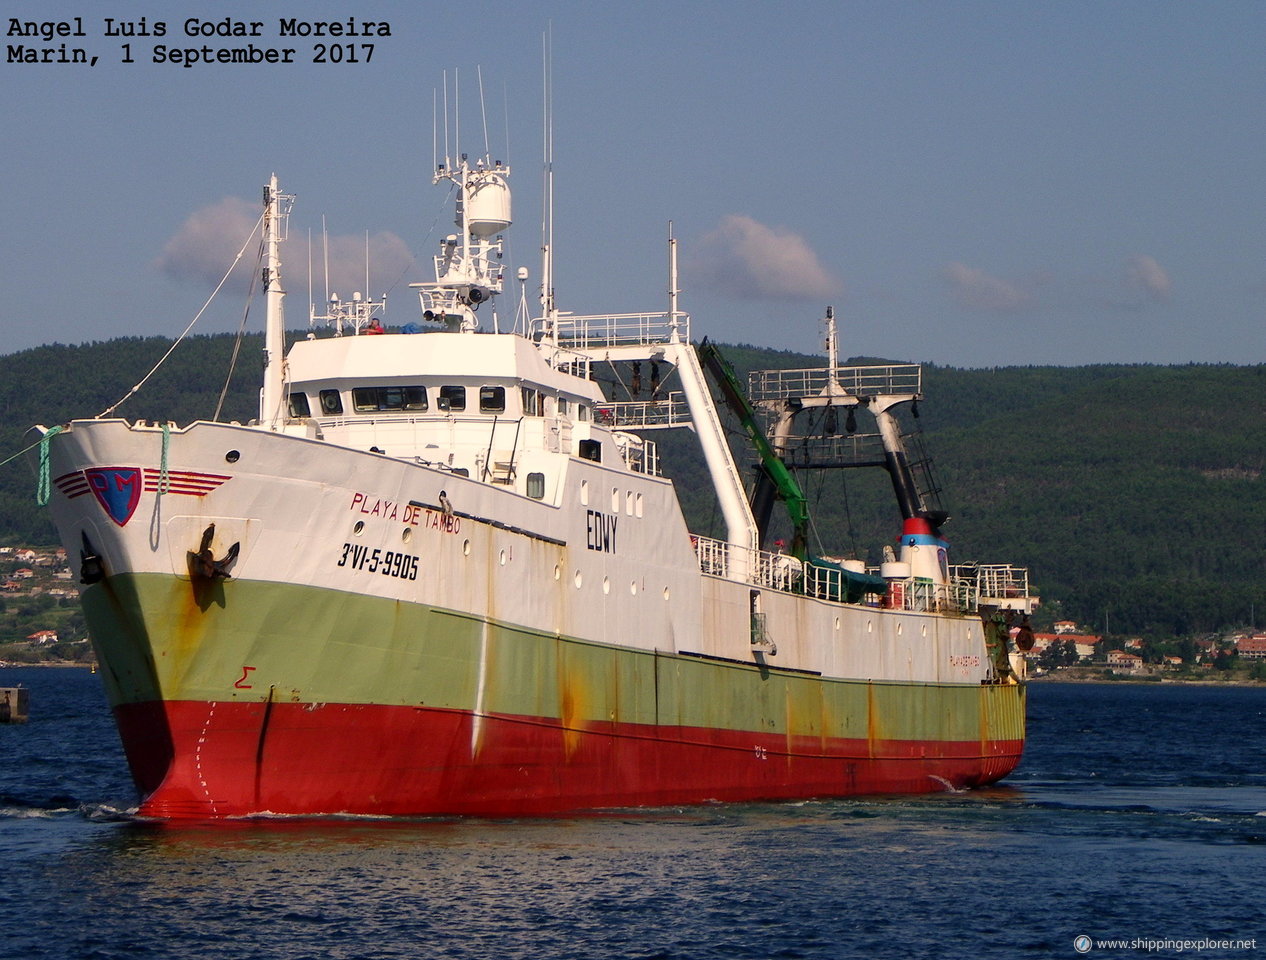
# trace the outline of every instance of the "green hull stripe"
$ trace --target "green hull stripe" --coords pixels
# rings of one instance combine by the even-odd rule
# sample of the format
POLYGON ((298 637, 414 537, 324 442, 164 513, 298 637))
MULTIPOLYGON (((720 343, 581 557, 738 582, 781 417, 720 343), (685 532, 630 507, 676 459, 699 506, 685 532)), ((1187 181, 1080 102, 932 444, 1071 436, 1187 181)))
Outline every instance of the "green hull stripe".
POLYGON ((939 741, 1023 740, 1024 734, 1024 687, 1011 685, 879 683, 823 678, 741 664, 617 647, 546 634, 436 608, 331 590, 255 581, 232 581, 201 586, 168 575, 139 574, 114 576, 85 590, 83 602, 112 703, 172 700, 361 703, 432 707, 559 720, 568 728, 630 723, 753 732, 798 738, 939 741))

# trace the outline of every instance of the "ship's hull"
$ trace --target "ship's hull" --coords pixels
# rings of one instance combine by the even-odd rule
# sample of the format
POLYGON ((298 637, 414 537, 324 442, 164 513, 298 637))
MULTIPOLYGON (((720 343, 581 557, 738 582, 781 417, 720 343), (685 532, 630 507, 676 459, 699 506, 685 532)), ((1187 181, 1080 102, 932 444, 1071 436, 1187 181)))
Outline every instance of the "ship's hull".
POLYGON ((736 581, 696 556, 669 483, 574 459, 552 504, 422 465, 231 425, 197 424, 172 433, 115 422, 77 422, 51 443, 53 514, 69 551, 87 554, 82 602, 144 813, 162 818, 286 815, 541 815, 611 807, 938 791, 995 782, 1017 765, 1024 742, 1024 685, 992 681, 979 618, 934 611, 883 609, 798 595, 769 571, 765 581, 736 581), (189 560, 203 548, 230 576, 222 580, 189 560), (761 638, 755 635, 751 602, 758 593, 764 614, 761 638))
POLYGON ((144 799, 140 813, 164 818, 245 816, 250 814, 541 815, 615 807, 936 791, 991 783, 1006 775, 1020 759, 1024 736, 1023 685, 883 683, 829 679, 794 670, 584 642, 430 609, 260 584, 225 583, 203 612, 188 582, 158 577, 114 577, 87 590, 85 598, 132 772, 144 799), (212 700, 198 693, 200 674, 229 669, 244 636, 260 637, 262 621, 272 621, 265 649, 256 641, 230 692, 212 700), (138 642, 138 623, 168 623, 171 633, 138 642), (361 640, 347 640, 337 623, 359 623, 361 640), (260 689, 259 675, 294 679, 260 689))
MULTIPOLYGON (((488 716, 469 712, 362 704, 250 704, 185 702, 153 703, 122 706, 115 712, 138 784, 155 784, 140 807, 140 814, 164 818, 211 818, 274 814, 542 816, 588 810, 701 803, 923 793, 989 784, 1007 774, 1018 762, 1022 740, 971 741, 871 739, 820 739, 743 731, 608 723, 595 730, 563 726, 557 718, 488 716), (465 747, 479 735, 489 744, 473 756, 465 747)), ((977 696, 977 710, 1014 714, 1023 708, 1023 694, 1012 689, 977 696)), ((870 692, 899 713, 903 700, 922 693, 873 687, 870 692)))

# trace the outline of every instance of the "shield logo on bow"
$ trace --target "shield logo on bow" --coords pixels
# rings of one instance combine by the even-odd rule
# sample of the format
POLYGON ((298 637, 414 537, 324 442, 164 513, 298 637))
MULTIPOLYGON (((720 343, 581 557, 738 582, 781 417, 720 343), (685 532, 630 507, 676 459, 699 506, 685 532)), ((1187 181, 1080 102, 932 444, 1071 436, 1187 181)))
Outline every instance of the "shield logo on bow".
POLYGON ((118 526, 122 527, 130 520, 139 502, 142 485, 141 469, 133 467, 87 468, 84 473, 90 488, 105 511, 118 526))

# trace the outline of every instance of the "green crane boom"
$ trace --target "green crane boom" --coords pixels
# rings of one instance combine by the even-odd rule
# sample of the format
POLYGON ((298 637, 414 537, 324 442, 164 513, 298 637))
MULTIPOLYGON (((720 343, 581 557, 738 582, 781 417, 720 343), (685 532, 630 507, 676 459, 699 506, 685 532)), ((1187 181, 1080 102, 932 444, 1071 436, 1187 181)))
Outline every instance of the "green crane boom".
POLYGON ((796 478, 773 449, 758 422, 754 411, 732 366, 713 344, 706 339, 697 348, 702 365, 713 377, 726 403, 736 415, 752 443, 760 460, 760 468, 776 490, 778 498, 785 503, 793 529, 790 554, 801 560, 807 559, 808 506, 806 497, 796 478))

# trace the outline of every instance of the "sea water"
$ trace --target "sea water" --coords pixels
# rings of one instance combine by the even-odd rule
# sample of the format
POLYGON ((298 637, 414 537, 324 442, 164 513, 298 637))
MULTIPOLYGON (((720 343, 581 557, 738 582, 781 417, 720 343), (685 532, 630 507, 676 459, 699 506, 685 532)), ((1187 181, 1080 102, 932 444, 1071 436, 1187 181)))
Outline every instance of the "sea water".
POLYGON ((1250 958, 1266 947, 1262 875, 1266 865, 1266 687, 1036 683, 1031 686, 1029 740, 1023 764, 1003 784, 971 792, 797 803, 691 807, 550 820, 277 820, 185 825, 145 824, 132 816, 136 801, 98 677, 79 669, 0 669, 0 685, 31 688, 31 722, 0 728, 0 957, 87 960, 123 958, 268 958, 409 958, 760 960, 771 958, 1182 956, 1250 958))

